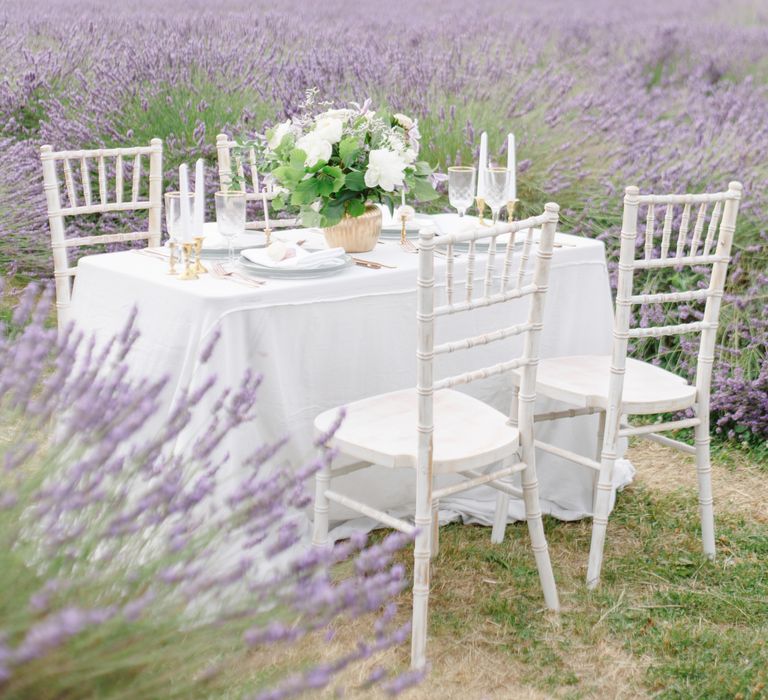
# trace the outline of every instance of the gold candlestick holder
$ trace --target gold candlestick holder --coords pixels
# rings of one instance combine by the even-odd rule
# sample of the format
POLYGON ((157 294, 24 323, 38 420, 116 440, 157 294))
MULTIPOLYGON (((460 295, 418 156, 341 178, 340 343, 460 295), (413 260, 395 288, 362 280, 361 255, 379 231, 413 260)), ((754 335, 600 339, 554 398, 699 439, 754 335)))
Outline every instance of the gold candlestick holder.
POLYGON ((178 246, 173 240, 169 240, 169 264, 168 275, 176 275, 177 273, 175 266, 176 262, 176 257, 178 246))
POLYGON ((407 218, 404 214, 400 216, 401 222, 401 245, 405 246, 407 240, 406 231, 406 224, 407 218))
POLYGON ((519 200, 518 199, 514 199, 509 201, 506 205, 507 212, 508 216, 508 221, 511 222, 513 221, 514 214, 517 204, 519 200))
POLYGON ((197 236, 193 238, 194 264, 194 272, 197 274, 205 274, 207 270, 201 261, 201 253, 204 236, 197 236))
POLYGON ((194 244, 192 243, 183 243, 182 246, 184 267, 184 271, 179 276, 179 280, 195 280, 199 278, 193 266, 192 259, 194 244))
POLYGON ((484 219, 484 210, 486 205, 485 201, 483 197, 476 197, 475 200, 478 211, 479 223, 482 226, 488 226, 484 219))
POLYGON ((272 244, 271 243, 271 236, 272 232, 271 228, 265 226, 264 230, 265 238, 265 242, 267 247, 272 244))

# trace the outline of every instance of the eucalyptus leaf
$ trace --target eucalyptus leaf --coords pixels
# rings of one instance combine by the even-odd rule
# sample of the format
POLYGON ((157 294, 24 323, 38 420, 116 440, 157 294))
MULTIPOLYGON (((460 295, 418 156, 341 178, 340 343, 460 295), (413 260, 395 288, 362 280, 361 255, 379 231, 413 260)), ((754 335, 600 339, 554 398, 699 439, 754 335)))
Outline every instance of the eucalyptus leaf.
POLYGON ((358 139, 351 137, 347 137, 342 139, 339 145, 339 157, 344 165, 349 166, 358 156, 361 150, 358 139))
POLYGON ((292 168, 303 171, 305 170, 305 163, 307 155, 303 150, 299 149, 295 149, 291 151, 289 163, 292 168))
POLYGON ((416 199, 423 202, 431 201, 439 197, 439 195, 428 181, 423 179, 414 179, 413 184, 413 193, 416 199))

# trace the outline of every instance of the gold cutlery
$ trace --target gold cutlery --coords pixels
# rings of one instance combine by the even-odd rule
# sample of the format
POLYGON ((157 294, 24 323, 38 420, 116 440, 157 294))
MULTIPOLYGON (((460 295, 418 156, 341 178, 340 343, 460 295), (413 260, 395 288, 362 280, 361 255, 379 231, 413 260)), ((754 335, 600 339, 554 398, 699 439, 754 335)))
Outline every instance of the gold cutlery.
POLYGON ((364 266, 370 266, 376 269, 382 268, 393 269, 398 267, 394 265, 390 265, 376 261, 368 260, 352 256, 353 261, 357 264, 364 266))
POLYGON ((260 287, 266 283, 266 280, 250 277, 234 271, 228 271, 221 262, 213 262, 211 272, 213 276, 218 279, 223 279, 253 287, 260 287))

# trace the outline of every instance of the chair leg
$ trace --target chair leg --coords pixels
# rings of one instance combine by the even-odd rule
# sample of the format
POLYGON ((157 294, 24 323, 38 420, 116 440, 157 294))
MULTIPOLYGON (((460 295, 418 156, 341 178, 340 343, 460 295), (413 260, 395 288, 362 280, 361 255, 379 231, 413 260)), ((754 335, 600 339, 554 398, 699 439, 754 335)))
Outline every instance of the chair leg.
POLYGON ((428 605, 430 581, 430 542, 432 535, 432 504, 428 494, 420 493, 417 484, 417 494, 415 524, 417 529, 414 551, 413 594, 412 629, 411 664, 412 669, 422 669, 426 664, 427 625, 428 615, 428 605))
POLYGON ((699 495, 699 507, 701 523, 703 550, 705 555, 711 559, 715 559, 715 546, 713 500, 711 477, 710 441, 709 418, 708 410, 700 412, 698 416, 702 421, 695 429, 696 466, 697 470, 699 495))
POLYGON ((544 530, 539 500, 538 485, 532 449, 529 455, 530 462, 522 473, 522 485, 528 528, 532 543, 532 547, 546 604, 549 609, 555 611, 559 610, 559 601, 544 530))
MULTIPOLYGON (((494 516, 494 521, 491 536, 491 542, 495 544, 500 544, 504 540, 508 514, 509 504, 509 495, 505 493, 499 492, 496 495, 496 506, 494 516)), ((509 423, 514 426, 518 426, 518 403, 519 387, 513 387, 513 398, 511 402, 510 416, 509 423)))
POLYGON ((439 501, 433 501, 432 505, 431 516, 432 520, 431 529, 430 552, 430 558, 435 559, 439 551, 439 517, 438 513, 439 509, 439 501))
MULTIPOLYGON (((595 458, 599 462, 601 459, 605 431, 606 417, 606 411, 600 411, 598 415, 598 428, 595 458)), ((597 488, 599 477, 599 473, 593 471, 593 513, 595 512, 597 503, 597 488)))
POLYGON ((313 534, 312 543, 314 547, 321 548, 327 548, 329 545, 328 537, 329 523, 329 503, 326 495, 326 491, 329 487, 331 475, 331 463, 326 450, 323 455, 323 465, 319 471, 315 474, 315 492, 314 513, 313 534))
POLYGON ((496 505, 494 517, 494 521, 491 536, 491 542, 495 544, 499 544, 503 542, 505 535, 509 505, 509 494, 498 492, 496 498, 496 505))
POLYGON ((592 536, 589 556, 587 578, 587 587, 592 590, 599 584, 610 504, 610 499, 612 491, 612 476, 616 455, 616 443, 609 450, 603 449, 601 464, 597 486, 593 516, 592 536))

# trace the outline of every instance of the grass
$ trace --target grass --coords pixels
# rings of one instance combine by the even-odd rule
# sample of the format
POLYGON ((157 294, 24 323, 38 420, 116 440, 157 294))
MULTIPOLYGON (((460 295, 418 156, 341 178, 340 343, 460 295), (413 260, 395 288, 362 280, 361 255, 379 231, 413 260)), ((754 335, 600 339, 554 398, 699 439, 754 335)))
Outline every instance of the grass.
MULTIPOLYGON (((752 699, 768 696, 768 506, 768 487, 762 477, 766 465, 752 462, 741 451, 721 448, 714 471, 718 558, 711 563, 701 555, 694 471, 691 458, 650 443, 640 443, 629 452, 638 470, 637 480, 620 495, 610 522, 602 585, 594 592, 586 591, 584 580, 591 525, 589 521, 567 523, 546 519, 546 529, 562 603, 560 616, 544 613, 537 575, 530 553, 527 529, 522 522, 508 527, 504 545, 491 545, 488 528, 454 524, 441 528, 440 552, 434 565, 430 606, 430 678, 421 686, 403 695, 408 700, 427 698, 627 698, 631 697, 752 699)), ((408 649, 390 651, 406 666, 408 649)), ((410 597, 403 595, 401 615, 407 619, 410 597)), ((338 643, 354 634, 354 625, 344 630, 338 643)), ((409 552, 401 560, 410 567, 409 552)))

